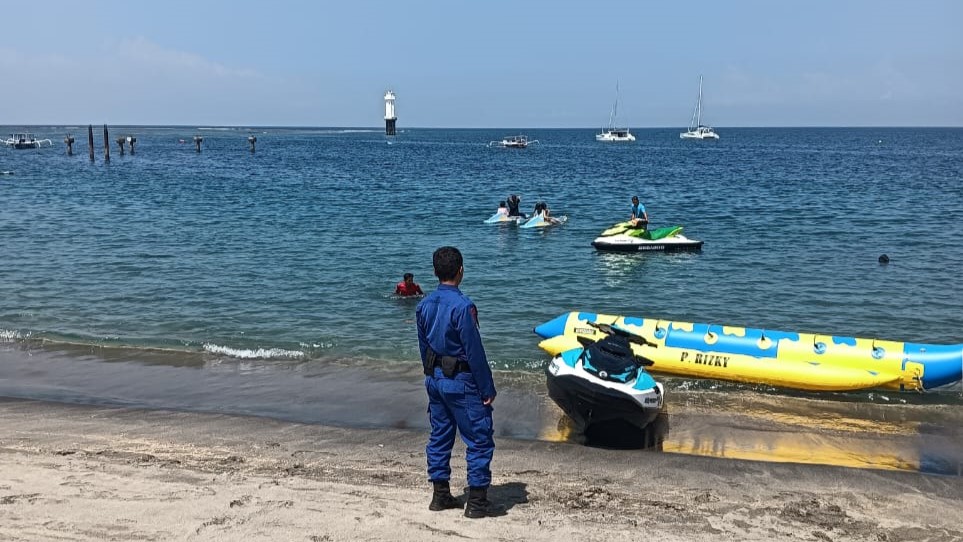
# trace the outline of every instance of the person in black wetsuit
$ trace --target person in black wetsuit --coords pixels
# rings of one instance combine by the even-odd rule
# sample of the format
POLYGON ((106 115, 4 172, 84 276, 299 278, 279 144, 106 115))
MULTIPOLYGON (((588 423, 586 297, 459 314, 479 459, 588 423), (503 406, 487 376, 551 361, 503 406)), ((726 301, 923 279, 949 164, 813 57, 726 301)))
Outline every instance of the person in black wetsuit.
POLYGON ((525 215, 521 214, 519 210, 521 199, 517 194, 511 194, 506 201, 509 211, 507 216, 519 216, 524 217, 525 215))

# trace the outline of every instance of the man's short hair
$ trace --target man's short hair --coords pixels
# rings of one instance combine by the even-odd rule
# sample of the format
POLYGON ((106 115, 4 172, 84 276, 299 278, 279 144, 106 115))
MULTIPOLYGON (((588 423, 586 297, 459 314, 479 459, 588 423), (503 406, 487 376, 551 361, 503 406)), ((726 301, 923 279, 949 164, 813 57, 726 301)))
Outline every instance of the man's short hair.
POLYGON ((409 272, 410 273, 404 273, 403 278, 403 280, 413 279, 413 274, 409 272))
POLYGON ((454 280, 463 264, 463 260, 462 255, 457 248, 449 246, 445 246, 437 249, 433 255, 433 266, 436 277, 441 281, 449 281, 454 280))

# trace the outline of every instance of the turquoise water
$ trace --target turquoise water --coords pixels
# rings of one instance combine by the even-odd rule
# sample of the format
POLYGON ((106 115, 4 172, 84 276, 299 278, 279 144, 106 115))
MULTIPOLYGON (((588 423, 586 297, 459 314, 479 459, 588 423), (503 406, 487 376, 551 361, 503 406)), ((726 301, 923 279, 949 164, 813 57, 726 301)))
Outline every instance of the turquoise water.
POLYGON ((681 141, 675 128, 633 130, 639 141, 626 145, 597 143, 592 130, 527 130, 540 144, 521 151, 486 147, 511 131, 410 129, 389 140, 379 130, 283 129, 112 128, 111 139, 130 133, 139 138, 135 155, 118 156, 116 144, 106 165, 99 142, 96 162, 88 161, 83 127, 32 127, 34 134, 60 141, 68 130, 76 135, 75 156, 67 157, 63 145, 31 151, 0 150, 0 186, 0 341, 70 343, 169 349, 262 362, 360 359, 389 362, 416 362, 415 301, 393 298, 393 285, 410 271, 426 291, 433 287, 431 252, 440 245, 457 245, 466 256, 464 291, 477 302, 486 350, 498 368, 534 371, 546 361, 531 328, 564 312, 577 310, 930 343, 963 343, 963 129, 721 129, 719 142, 681 141), (684 224, 687 236, 706 241, 701 254, 598 254, 589 244, 602 229, 627 218, 632 194, 642 197, 654 226, 684 224), (536 231, 482 223, 512 191, 521 195, 527 211, 540 199, 569 221, 560 227, 536 231), (204 135, 202 152, 195 153, 191 137, 204 135), (248 134, 257 135, 257 153, 249 153, 248 134), (876 259, 885 252, 892 260, 884 267, 876 259))
MULTIPOLYGON (((572 310, 928 343, 963 344, 963 283, 963 129, 721 129, 719 142, 681 141, 675 129, 635 130, 636 144, 598 144, 592 130, 528 130, 540 144, 521 151, 486 147, 514 130, 406 130, 389 140, 378 130, 113 127, 111 139, 132 133, 138 140, 135 156, 117 154, 105 165, 101 146, 91 164, 81 127, 32 127, 32 133, 60 142, 69 130, 79 140, 70 158, 62 145, 24 152, 0 147, 0 178, 0 397, 266 416, 301 422, 424 430, 426 425, 414 320, 415 299, 395 299, 392 288, 404 272, 412 272, 426 291, 432 289, 431 254, 439 245, 456 244, 466 256, 464 290, 478 304, 482 333, 500 388, 495 416, 498 437, 576 440, 545 393, 542 368, 549 357, 538 348, 533 326, 572 310), (653 226, 684 224, 686 235, 706 242, 700 254, 600 254, 589 245, 600 231, 627 218, 633 193, 645 201, 653 226), (542 230, 482 224, 511 192, 520 193, 527 211, 540 199, 569 220, 564 225, 542 230), (204 135, 202 153, 194 152, 193 135, 204 135), (248 135, 257 135, 257 153, 249 153, 248 135)), ((661 376, 666 388, 666 422, 653 429, 653 449, 676 453, 912 470, 961 476, 960 386, 921 395, 888 393, 816 394, 661 376)))

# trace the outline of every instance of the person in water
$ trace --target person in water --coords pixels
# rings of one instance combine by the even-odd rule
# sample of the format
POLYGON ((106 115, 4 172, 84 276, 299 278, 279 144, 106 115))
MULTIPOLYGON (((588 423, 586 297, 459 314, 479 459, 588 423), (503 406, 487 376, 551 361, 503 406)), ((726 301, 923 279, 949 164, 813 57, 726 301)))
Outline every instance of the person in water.
POLYGON ((496 215, 505 216, 509 216, 509 209, 507 208, 506 201, 501 201, 498 208, 496 212, 496 215))
POLYGON ((630 221, 634 227, 646 228, 649 221, 645 206, 639 200, 638 196, 633 196, 631 200, 632 201, 631 216, 630 221))
POLYGON ((523 216, 519 210, 519 206, 521 202, 521 198, 515 194, 511 194, 508 198, 506 202, 508 207, 508 216, 523 216))
POLYGON ((418 284, 414 282, 412 273, 405 273, 403 276, 403 280, 396 285, 395 294, 401 296, 407 297, 408 296, 425 295, 418 284))

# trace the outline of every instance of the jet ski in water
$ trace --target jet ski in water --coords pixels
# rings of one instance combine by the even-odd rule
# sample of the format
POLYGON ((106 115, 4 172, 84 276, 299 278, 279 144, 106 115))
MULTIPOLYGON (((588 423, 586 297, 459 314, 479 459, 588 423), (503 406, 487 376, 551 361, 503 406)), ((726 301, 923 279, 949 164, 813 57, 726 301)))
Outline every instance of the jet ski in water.
POLYGON ((484 221, 484 223, 489 224, 519 224, 525 221, 527 217, 518 215, 513 216, 497 213, 495 213, 489 218, 484 221))
POLYGON ((567 216, 564 215, 556 217, 552 216, 546 217, 541 214, 537 214, 523 223, 520 223, 520 228, 541 228, 564 224, 567 220, 567 216))
POLYGON ((663 405, 663 385, 654 381, 644 368, 650 361, 633 353, 629 342, 638 338, 606 325, 601 325, 599 329, 611 334, 597 342, 588 341, 581 347, 562 352, 552 359, 546 369, 548 394, 575 423, 577 430, 583 433, 608 425, 627 424, 632 428, 642 430, 657 417, 663 405))
POLYGON ((672 226, 650 230, 640 226, 636 226, 631 222, 621 222, 604 231, 591 244, 598 250, 626 252, 651 251, 700 251, 704 242, 685 237, 682 233, 683 226, 672 226))

